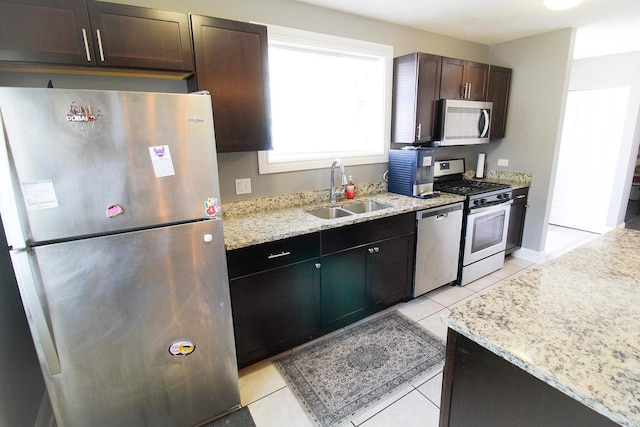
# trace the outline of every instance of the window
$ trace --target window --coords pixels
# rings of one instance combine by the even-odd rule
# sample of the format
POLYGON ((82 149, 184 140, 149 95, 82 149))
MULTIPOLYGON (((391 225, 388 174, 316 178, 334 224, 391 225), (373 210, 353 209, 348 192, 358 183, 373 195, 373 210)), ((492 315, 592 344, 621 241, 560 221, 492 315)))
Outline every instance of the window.
POLYGON ((268 25, 269 41, 269 63, 273 150, 259 152, 259 173, 270 173, 327 167, 334 158, 341 158, 346 165, 386 162, 390 137, 390 106, 393 50, 390 46, 268 25))

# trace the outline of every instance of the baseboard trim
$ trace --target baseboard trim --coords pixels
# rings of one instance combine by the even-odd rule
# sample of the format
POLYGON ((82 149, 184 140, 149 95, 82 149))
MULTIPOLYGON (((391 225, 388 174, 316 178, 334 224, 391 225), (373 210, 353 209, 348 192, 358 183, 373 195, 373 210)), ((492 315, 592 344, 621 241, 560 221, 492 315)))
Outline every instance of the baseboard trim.
POLYGON ((544 251, 537 251, 525 248, 521 248, 511 253, 512 256, 534 263, 538 263, 545 259, 547 255, 544 251))

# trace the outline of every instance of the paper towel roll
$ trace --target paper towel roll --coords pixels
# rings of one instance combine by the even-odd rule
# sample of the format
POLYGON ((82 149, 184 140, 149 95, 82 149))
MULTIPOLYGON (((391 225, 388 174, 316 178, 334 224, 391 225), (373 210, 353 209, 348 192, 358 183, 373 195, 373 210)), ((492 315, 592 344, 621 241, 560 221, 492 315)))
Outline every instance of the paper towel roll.
POLYGON ((478 155, 476 173, 476 178, 484 178, 485 172, 485 153, 479 153, 478 155))

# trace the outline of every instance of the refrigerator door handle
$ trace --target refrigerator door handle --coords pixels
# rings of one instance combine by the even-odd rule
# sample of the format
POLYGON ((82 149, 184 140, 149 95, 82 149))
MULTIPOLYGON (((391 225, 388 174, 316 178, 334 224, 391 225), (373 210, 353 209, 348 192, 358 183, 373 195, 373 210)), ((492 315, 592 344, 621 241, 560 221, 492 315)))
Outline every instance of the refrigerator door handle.
POLYGON ((40 344, 48 370, 51 375, 61 374, 61 366, 57 350, 38 294, 35 279, 31 271, 28 252, 24 251, 12 251, 11 255, 16 275, 18 286, 28 314, 31 331, 35 342, 40 344))

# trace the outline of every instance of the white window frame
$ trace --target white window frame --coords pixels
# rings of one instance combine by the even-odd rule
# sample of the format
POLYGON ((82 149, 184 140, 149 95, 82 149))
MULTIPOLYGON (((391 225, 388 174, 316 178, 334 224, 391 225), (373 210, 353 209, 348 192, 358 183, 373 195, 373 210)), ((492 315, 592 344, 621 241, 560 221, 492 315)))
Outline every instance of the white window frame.
POLYGON ((388 152, 390 143, 391 123, 391 108, 393 65, 393 46, 329 35, 277 26, 267 24, 269 40, 278 43, 291 43, 298 46, 303 46, 307 45, 316 49, 332 52, 344 52, 366 56, 382 57, 384 69, 384 116, 382 120, 381 151, 375 154, 363 156, 346 152, 339 152, 315 156, 313 159, 292 158, 285 161, 275 161, 270 158, 270 151, 258 151, 259 174, 265 174, 324 168, 335 158, 339 157, 345 165, 356 165, 380 163, 388 162, 388 152))

